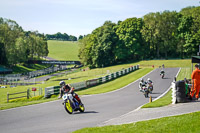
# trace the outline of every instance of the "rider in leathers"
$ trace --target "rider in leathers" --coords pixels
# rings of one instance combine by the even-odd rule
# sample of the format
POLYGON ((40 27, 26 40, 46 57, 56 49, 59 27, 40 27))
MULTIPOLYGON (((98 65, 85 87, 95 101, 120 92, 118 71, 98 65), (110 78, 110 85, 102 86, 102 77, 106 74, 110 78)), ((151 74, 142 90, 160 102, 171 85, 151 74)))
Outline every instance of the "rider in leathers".
POLYGON ((143 90, 142 87, 145 86, 146 86, 146 82, 142 79, 141 79, 139 84, 139 88, 141 92, 143 90))
POLYGON ((77 95, 74 91, 74 88, 70 86, 70 84, 65 85, 65 83, 66 82, 62 81, 60 83, 61 90, 60 88, 60 97, 64 96, 62 95, 66 93, 71 93, 74 98, 76 98, 76 100, 80 103, 78 104, 82 104, 82 103, 78 95, 78 93, 77 95))

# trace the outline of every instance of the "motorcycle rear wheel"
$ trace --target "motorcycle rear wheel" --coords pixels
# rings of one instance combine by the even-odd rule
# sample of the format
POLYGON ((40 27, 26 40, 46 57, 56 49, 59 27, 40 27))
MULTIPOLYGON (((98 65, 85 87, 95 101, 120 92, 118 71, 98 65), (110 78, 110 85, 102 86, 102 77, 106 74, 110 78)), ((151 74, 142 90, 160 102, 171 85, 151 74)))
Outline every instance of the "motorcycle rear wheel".
POLYGON ((83 104, 81 105, 79 105, 79 110, 80 112, 84 112, 85 108, 83 104))
POLYGON ((72 104, 70 100, 66 100, 68 101, 64 102, 64 107, 66 111, 70 114, 74 113, 73 112, 72 104))

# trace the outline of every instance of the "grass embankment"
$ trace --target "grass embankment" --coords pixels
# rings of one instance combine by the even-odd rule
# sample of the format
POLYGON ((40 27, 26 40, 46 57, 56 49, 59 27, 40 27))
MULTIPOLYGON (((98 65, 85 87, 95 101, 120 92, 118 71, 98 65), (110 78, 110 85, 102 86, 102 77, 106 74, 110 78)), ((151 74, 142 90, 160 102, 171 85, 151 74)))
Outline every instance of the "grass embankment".
POLYGON ((176 116, 170 117, 166 117, 158 119, 151 120, 138 122, 129 124, 118 125, 114 126, 97 127, 91 128, 86 128, 72 132, 75 133, 114 133, 112 132, 119 133, 128 133, 132 132, 141 133, 199 133, 200 129, 199 123, 198 123, 200 116, 200 112, 197 112, 193 113, 176 116))
POLYGON ((163 63, 164 65, 164 66, 169 68, 170 67, 177 67, 186 68, 184 67, 190 68, 191 66, 191 59, 187 59, 181 60, 182 59, 179 59, 175 60, 147 60, 146 62, 146 60, 138 62, 139 65, 140 63, 140 66, 149 67, 151 67, 153 64, 157 69, 160 65, 161 67, 163 63))
POLYGON ((142 69, 136 70, 136 71, 119 78, 116 79, 107 83, 93 87, 89 89, 78 91, 77 93, 81 95, 84 94, 84 95, 89 94, 96 94, 103 93, 115 90, 123 87, 131 83, 136 80, 145 75, 154 69, 150 68, 144 68, 142 69))
MULTIPOLYGON (((44 102, 54 100, 57 98, 44 99, 43 97, 39 97, 34 100, 32 99, 28 99, 28 100, 25 98, 15 101, 16 102, 7 103, 7 92, 11 93, 22 92, 20 91, 25 91, 29 88, 36 87, 37 89, 39 88, 43 88, 43 96, 44 94, 44 89, 45 87, 54 86, 58 86, 60 81, 63 80, 67 82, 65 83, 74 83, 84 81, 90 79, 99 78, 97 77, 105 76, 106 74, 118 71, 124 68, 127 68, 131 66, 131 64, 125 64, 121 65, 118 65, 110 67, 107 67, 99 69, 91 69, 93 70, 86 69, 86 71, 80 71, 75 73, 69 74, 65 74, 61 76, 52 78, 48 81, 45 81, 44 84, 40 84, 27 86, 19 86, 12 88, 11 89, 8 85, 7 88, 0 88, 0 109, 6 109, 14 107, 18 107, 20 106, 27 105, 44 102), (72 80, 67 80, 70 79, 72 80)), ((141 69, 131 73, 132 76, 131 77, 130 74, 123 76, 118 79, 115 79, 122 83, 121 86, 129 83, 132 81, 136 80, 136 79, 132 77, 135 77, 140 75, 141 77, 153 69, 151 68, 143 68, 141 69), (138 72, 138 71, 142 73, 138 75, 138 72), (127 81, 127 78, 131 78, 130 80, 128 79, 127 81)), ((84 90, 76 93, 85 94, 90 94, 99 93, 101 92, 94 91, 95 89, 100 90, 103 92, 111 91, 111 90, 118 89, 120 86, 120 84, 118 88, 113 87, 110 89, 109 83, 110 84, 112 84, 112 82, 114 82, 113 85, 116 81, 114 80, 112 81, 107 83, 107 88, 103 85, 106 85, 104 84, 97 86, 93 88, 89 88, 86 90, 84 90)), ((22 95, 18 95, 16 96, 20 96, 22 95)))
MULTIPOLYGON (((7 103, 7 92, 11 93, 22 92, 20 91, 25 91, 29 88, 31 89, 32 87, 43 88, 43 96, 44 94, 44 88, 46 87, 53 86, 57 86, 61 80, 67 81, 65 82, 67 83, 74 83, 96 78, 104 76, 109 73, 112 73, 121 70, 121 69, 131 67, 129 66, 140 64, 140 68, 143 68, 132 73, 114 80, 105 84, 90 88, 80 91, 76 92, 80 95, 101 93, 111 91, 115 89, 121 88, 121 87, 126 85, 141 77, 150 71, 151 71, 149 67, 147 67, 152 65, 149 64, 156 64, 158 65, 156 66, 160 66, 165 62, 166 67, 170 66, 171 61, 173 65, 174 61, 178 65, 176 66, 177 68, 179 64, 184 64, 190 66, 191 66, 190 61, 191 60, 175 60, 177 61, 171 60, 163 61, 161 60, 154 60, 152 61, 143 61, 132 63, 113 66, 109 67, 93 69, 92 70, 86 69, 86 71, 80 71, 75 73, 54 77, 52 78, 48 81, 46 81, 41 84, 26 86, 18 86, 14 88, 10 88, 8 85, 7 88, 0 88, 0 109, 7 109, 9 108, 32 104, 45 102, 48 101, 55 100, 56 98, 45 99, 41 97, 34 100, 33 99, 18 101, 20 102, 7 103), (146 63, 150 65, 147 66, 145 65, 146 63), (70 79, 72 80, 67 80, 70 79)), ((189 68, 185 68, 186 70, 189 68)))
POLYGON ((61 41, 49 40, 48 42, 48 46, 49 52, 48 57, 50 57, 57 60, 72 61, 79 61, 78 54, 78 42, 66 41, 61 41))
POLYGON ((28 64, 24 66, 19 64, 15 65, 17 66, 12 67, 13 73, 15 74, 20 73, 21 74, 22 73, 34 71, 44 69, 51 66, 52 65, 46 64, 28 64))

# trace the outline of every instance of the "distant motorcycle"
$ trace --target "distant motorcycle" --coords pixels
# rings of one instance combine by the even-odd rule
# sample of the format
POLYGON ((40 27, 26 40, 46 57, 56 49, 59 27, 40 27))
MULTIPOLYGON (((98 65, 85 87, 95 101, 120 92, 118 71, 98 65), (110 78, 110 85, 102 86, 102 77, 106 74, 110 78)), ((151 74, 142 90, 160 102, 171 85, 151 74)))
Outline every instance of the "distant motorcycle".
POLYGON ((142 87, 142 91, 146 99, 148 97, 149 93, 149 91, 147 87, 145 86, 147 85, 143 86, 142 87))
POLYGON ((150 94, 152 94, 153 88, 153 83, 148 83, 148 86, 147 87, 150 94))
POLYGON ((63 103, 65 110, 70 114, 71 114, 75 111, 79 111, 78 110, 81 112, 84 112, 85 108, 83 104, 78 104, 80 103, 76 100, 77 99, 73 97, 72 94, 69 94, 67 93, 63 95, 62 98, 64 102, 63 103))
POLYGON ((163 69, 160 73, 161 78, 163 79, 165 74, 165 73, 163 69))
POLYGON ((164 77, 164 73, 161 73, 160 75, 163 80, 164 77))

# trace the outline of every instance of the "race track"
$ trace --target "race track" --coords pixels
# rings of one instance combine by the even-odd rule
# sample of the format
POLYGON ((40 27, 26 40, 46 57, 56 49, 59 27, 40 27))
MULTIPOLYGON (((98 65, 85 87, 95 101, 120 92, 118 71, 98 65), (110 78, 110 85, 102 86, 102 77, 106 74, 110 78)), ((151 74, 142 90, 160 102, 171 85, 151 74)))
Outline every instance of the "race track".
MULTIPOLYGON (((65 111, 61 100, 45 103, 17 108, 0 111, 0 132, 3 133, 66 133, 70 132, 86 127, 92 127, 97 126, 102 123, 110 119, 120 116, 129 112, 150 101, 149 99, 144 97, 142 93, 138 89, 139 80, 129 85, 116 91, 103 94, 94 95, 86 96, 81 97, 82 101, 84 104, 86 109, 84 113, 80 113, 78 112, 70 115, 65 111)), ((152 99, 156 98, 166 91, 170 86, 179 69, 180 68, 165 68, 165 72, 166 74, 164 79, 161 79, 159 74, 161 69, 156 69, 144 77, 144 79, 151 78, 154 84, 154 90, 152 95, 151 93, 152 99)))

